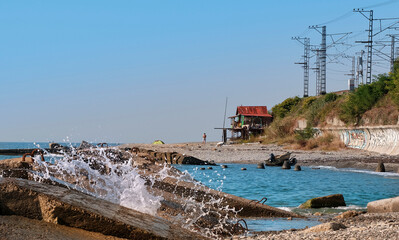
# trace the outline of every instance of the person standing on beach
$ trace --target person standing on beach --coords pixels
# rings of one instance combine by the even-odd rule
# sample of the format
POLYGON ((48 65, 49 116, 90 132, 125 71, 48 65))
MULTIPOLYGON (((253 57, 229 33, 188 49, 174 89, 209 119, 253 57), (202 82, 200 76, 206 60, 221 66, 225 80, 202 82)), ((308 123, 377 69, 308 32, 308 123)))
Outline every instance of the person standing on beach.
POLYGON ((207 138, 206 133, 204 133, 203 136, 203 142, 205 145, 206 141, 206 136, 207 138))

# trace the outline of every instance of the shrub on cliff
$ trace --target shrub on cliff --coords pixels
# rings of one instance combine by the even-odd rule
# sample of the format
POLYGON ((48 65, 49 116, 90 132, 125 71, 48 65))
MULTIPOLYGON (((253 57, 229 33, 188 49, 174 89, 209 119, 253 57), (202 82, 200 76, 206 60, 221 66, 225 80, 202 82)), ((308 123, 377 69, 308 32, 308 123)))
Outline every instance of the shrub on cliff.
POLYGON ((398 106, 399 106, 399 59, 397 59, 394 64, 394 68, 393 72, 390 73, 390 78, 391 76, 392 80, 391 84, 388 85, 389 93, 390 96, 393 102, 398 106))
POLYGON ((370 84, 364 85, 360 85, 356 90, 356 91, 350 94, 348 99, 342 106, 341 112, 340 116, 341 120, 347 123, 351 123, 358 124, 363 114, 374 106, 378 100, 388 93, 389 86, 391 85, 391 79, 387 74, 382 74, 377 77, 377 81, 370 84))
POLYGON ((296 107, 301 100, 301 98, 297 97, 293 97, 295 98, 288 98, 281 103, 276 105, 272 108, 272 113, 274 117, 283 118, 288 114, 294 109, 296 109, 296 107))

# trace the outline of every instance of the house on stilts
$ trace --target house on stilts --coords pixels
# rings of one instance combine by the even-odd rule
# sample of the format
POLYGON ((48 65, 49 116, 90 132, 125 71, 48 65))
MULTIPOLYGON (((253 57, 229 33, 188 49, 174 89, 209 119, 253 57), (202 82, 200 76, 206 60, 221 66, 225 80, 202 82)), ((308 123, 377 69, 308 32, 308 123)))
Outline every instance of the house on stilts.
POLYGON ((231 128, 227 129, 231 131, 231 139, 249 139, 250 136, 254 136, 263 133, 265 127, 267 127, 272 121, 273 117, 269 114, 266 106, 238 106, 236 111, 236 115, 229 117, 231 120, 231 128))

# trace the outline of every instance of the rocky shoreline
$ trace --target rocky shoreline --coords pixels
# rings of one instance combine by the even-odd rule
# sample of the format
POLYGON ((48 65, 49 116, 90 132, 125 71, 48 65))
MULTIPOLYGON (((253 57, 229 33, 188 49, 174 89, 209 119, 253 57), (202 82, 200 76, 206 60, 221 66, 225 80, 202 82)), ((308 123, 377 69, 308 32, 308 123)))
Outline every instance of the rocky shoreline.
MULTIPOLYGON (((217 143, 185 143, 181 144, 166 144, 162 145, 140 144, 129 144, 123 146, 147 148, 156 151, 176 151, 180 153, 193 156, 203 160, 212 161, 216 163, 235 163, 256 164, 265 160, 269 157, 270 153, 277 155, 292 151, 292 156, 298 159, 298 165, 307 166, 329 166, 339 168, 351 168, 367 170, 375 170, 379 162, 383 162, 387 172, 392 172, 397 173, 399 169, 399 156, 394 156, 364 151, 357 149, 347 149, 326 152, 322 151, 308 151, 288 149, 277 145, 247 144, 236 144, 217 146, 217 143)), ((260 232, 253 235, 237 236, 229 239, 254 239, 258 240, 263 239, 327 239, 399 239, 399 212, 394 213, 364 213, 359 215, 351 216, 350 214, 345 217, 339 218, 333 215, 324 216, 323 220, 326 225, 319 225, 313 228, 300 230, 291 230, 260 232), (342 226, 337 229, 333 226, 342 226)))
POLYGON ((143 144, 125 144, 120 147, 136 147, 154 150, 155 151, 174 151, 208 161, 213 161, 216 163, 232 163, 255 164, 259 163, 269 158, 270 154, 279 155, 288 152, 292 152, 292 157, 297 158, 299 165, 308 166, 330 166, 340 168, 353 168, 360 169, 375 170, 379 162, 383 162, 387 172, 397 172, 399 168, 399 156, 395 156, 382 154, 355 149, 344 149, 337 151, 310 151, 290 149, 285 147, 272 144, 266 145, 256 143, 244 144, 228 144, 216 147, 217 142, 211 142, 206 144, 200 143, 162 144, 163 145, 143 144))
MULTIPOLYGON (((158 152, 176 152, 184 156, 191 156, 205 161, 214 162, 218 164, 229 163, 257 164, 267 159, 271 153, 277 155, 289 152, 298 160, 298 165, 305 166, 330 166, 340 168, 350 168, 374 170, 379 162, 383 162, 387 171, 397 173, 399 166, 399 157, 369 152, 353 149, 346 149, 334 152, 312 151, 306 151, 289 149, 276 145, 248 144, 229 144, 217 147, 217 143, 212 142, 207 144, 197 143, 167 144, 158 145, 148 144, 125 144, 118 147, 122 150, 137 148, 151 150, 158 152)), ((371 213, 347 212, 338 216, 334 214, 323 215, 321 219, 325 223, 311 228, 299 230, 295 229, 279 231, 257 232, 239 236, 229 237, 225 239, 399 239, 399 212, 389 213, 371 213)), ((37 235, 39 225, 55 238, 59 237, 67 239, 73 239, 72 235, 80 236, 89 239, 100 239, 107 235, 102 235, 103 231, 97 233, 81 231, 73 232, 69 229, 60 227, 53 229, 50 223, 55 223, 59 221, 58 217, 54 214, 56 221, 50 221, 46 226, 28 219, 24 219, 22 213, 20 217, 12 216, 13 217, 1 216, 0 221, 0 239, 27 239, 31 234, 29 229, 37 235), (18 223, 10 231, 9 227, 13 221, 18 223), (38 227, 25 228, 30 223, 38 227)), ((156 161, 150 153, 137 153, 135 161, 146 172, 150 173, 148 167, 149 161, 156 161)), ((21 174, 21 168, 26 168, 28 163, 23 161, 24 167, 3 161, 4 169, 10 168, 15 169, 2 174, 21 174)), ((177 233, 173 238, 179 235, 181 239, 185 239, 180 233, 188 234, 186 236, 194 237, 191 232, 187 232, 175 225, 173 231, 162 236, 168 238, 177 233)), ((0 215, 9 215, 8 209, 20 209, 23 205, 13 205, 15 201, 5 195, 2 200, 11 200, 0 215)), ((262 209, 271 212, 278 212, 277 209, 271 209, 261 206, 256 209, 257 213, 262 209)), ((161 231, 148 228, 146 235, 157 234, 161 231)), ((4 184, 3 196, 7 191, 14 192, 15 188, 7 188, 8 184, 4 184)), ((115 235, 107 239, 122 239, 127 236, 123 235, 115 235)), ((170 205, 163 203, 163 209, 170 209, 164 213, 173 210, 170 205)), ((48 239, 49 235, 40 235, 34 236, 40 239, 48 239)), ((45 187, 39 184, 29 183, 37 186, 37 190, 45 187)), ((180 188, 188 187, 182 181, 180 188)), ((12 180, 24 184, 28 184, 21 180, 12 180)), ((165 191, 164 185, 160 186, 159 190, 165 191)), ((163 192, 165 198, 171 194, 163 192)), ((93 207, 85 206, 93 212, 93 207)), ((289 221, 293 217, 284 216, 289 221)), ((165 220, 164 225, 170 224, 165 220)), ((43 201, 44 195, 39 197, 43 201)), ((234 201, 238 200, 230 196, 234 201)), ((139 225, 144 229, 147 227, 139 225)), ((29 179, 29 174, 25 177, 29 179)), ((88 230, 93 230, 89 226, 88 230)))

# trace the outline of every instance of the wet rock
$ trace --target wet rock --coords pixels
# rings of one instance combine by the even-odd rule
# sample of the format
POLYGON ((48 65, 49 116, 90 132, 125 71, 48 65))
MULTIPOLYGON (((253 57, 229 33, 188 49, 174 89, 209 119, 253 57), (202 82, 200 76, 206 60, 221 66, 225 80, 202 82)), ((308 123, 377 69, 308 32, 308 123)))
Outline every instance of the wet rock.
POLYGON ((310 208, 318 208, 331 207, 346 206, 343 195, 341 194, 334 194, 332 195, 331 195, 320 197, 315 198, 308 200, 304 203, 299 206, 299 208, 305 209, 310 208))
POLYGON ((86 141, 82 141, 78 148, 78 149, 82 149, 91 148, 95 147, 95 146, 86 141))
POLYGON ((214 169, 212 167, 208 167, 209 171, 210 170, 214 169))
POLYGON ((228 166, 226 165, 221 165, 221 168, 228 168, 228 166))
POLYGON ((291 169, 291 167, 288 162, 289 161, 285 160, 282 166, 282 169, 291 169))
POLYGON ((245 168, 241 168, 241 170, 248 170, 245 168))
POLYGON ((379 163, 378 164, 378 165, 375 171, 378 172, 385 172, 385 167, 383 163, 381 162, 379 163))
POLYGON ((330 223, 326 223, 315 226, 305 230, 302 231, 305 233, 310 233, 310 232, 314 233, 321 232, 332 231, 336 231, 341 229, 345 229, 347 227, 344 225, 339 223, 331 222, 330 223))
POLYGON ((399 197, 394 197, 396 198, 391 198, 374 201, 367 204, 367 211, 370 213, 382 213, 395 212, 399 212, 399 197))
POLYGON ((205 170, 205 168, 203 167, 201 167, 200 170, 205 170))
POLYGON ((295 165, 294 171, 301 171, 301 169, 300 165, 295 165))
POLYGON ((30 169, 32 168, 31 165, 34 161, 31 157, 26 157, 24 162, 23 160, 22 162, 22 158, 17 158, 2 160, 0 162, 0 169, 4 170, 7 169, 30 169))
POLYGON ((258 163, 257 166, 258 169, 265 169, 264 163, 258 163))

